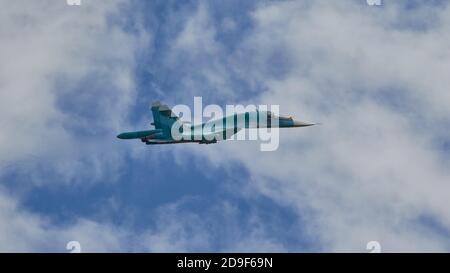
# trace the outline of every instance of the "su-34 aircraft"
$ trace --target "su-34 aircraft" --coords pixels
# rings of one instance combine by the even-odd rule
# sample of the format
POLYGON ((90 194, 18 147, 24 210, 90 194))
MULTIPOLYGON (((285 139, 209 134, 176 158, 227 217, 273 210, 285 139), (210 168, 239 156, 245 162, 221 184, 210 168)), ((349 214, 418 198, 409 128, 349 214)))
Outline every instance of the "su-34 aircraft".
POLYGON ((120 139, 139 139, 148 145, 161 144, 193 143, 206 144, 216 143, 220 140, 225 140, 230 138, 242 129, 251 128, 280 128, 303 127, 315 125, 314 123, 310 123, 297 121, 290 117, 277 116, 273 113, 269 111, 260 111, 237 113, 219 119, 215 119, 198 125, 193 125, 181 121, 172 111, 167 105, 163 105, 158 102, 154 102, 151 108, 153 116, 155 129, 150 130, 129 132, 122 133, 117 136, 120 139))

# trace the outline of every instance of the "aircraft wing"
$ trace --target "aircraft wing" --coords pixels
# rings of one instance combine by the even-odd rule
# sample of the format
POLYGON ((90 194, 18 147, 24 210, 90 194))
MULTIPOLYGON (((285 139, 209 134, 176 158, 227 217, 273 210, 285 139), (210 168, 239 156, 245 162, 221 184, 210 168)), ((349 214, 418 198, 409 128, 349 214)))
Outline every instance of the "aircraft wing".
POLYGON ((231 138, 232 136, 241 130, 241 128, 226 128, 218 130, 210 133, 203 133, 204 137, 209 139, 224 140, 231 138))

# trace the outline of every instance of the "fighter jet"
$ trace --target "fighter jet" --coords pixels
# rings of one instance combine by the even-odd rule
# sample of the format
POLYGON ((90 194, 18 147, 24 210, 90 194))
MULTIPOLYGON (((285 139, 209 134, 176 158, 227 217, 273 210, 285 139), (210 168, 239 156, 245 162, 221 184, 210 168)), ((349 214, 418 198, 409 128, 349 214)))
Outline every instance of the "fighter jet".
POLYGON ((165 144, 191 143, 208 144, 218 143, 216 141, 229 139, 240 130, 248 128, 276 128, 305 127, 315 125, 314 123, 303 122, 295 120, 291 117, 276 116, 273 112, 267 111, 260 111, 237 113, 196 125, 183 122, 175 115, 169 107, 158 102, 154 102, 151 108, 153 116, 153 122, 151 123, 156 129, 121 133, 117 137, 120 139, 139 139, 144 143, 148 145, 165 144))

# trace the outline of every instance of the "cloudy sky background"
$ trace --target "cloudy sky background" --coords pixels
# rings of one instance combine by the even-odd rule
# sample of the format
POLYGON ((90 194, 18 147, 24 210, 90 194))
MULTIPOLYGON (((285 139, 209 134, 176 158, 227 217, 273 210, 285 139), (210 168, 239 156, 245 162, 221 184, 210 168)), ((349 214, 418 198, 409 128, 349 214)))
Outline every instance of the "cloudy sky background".
POLYGON ((103 1, 83 0, 80 7, 69 7, 64 0, 0 0, 0 251, 64 252, 67 241, 79 240, 83 251, 283 251, 300 252, 345 251, 366 252, 367 241, 378 240, 384 251, 450 251, 450 91, 450 7, 447 1, 384 1, 383 7, 369 7, 364 0, 330 1, 103 1), (281 113, 294 115, 301 120, 322 122, 321 126, 281 131, 280 148, 274 152, 260 152, 258 142, 225 142, 214 145, 173 145, 148 147, 139 142, 118 141, 117 132, 149 128, 151 120, 149 104, 158 99, 169 104, 193 104, 193 96, 202 96, 204 104, 279 104, 281 113))

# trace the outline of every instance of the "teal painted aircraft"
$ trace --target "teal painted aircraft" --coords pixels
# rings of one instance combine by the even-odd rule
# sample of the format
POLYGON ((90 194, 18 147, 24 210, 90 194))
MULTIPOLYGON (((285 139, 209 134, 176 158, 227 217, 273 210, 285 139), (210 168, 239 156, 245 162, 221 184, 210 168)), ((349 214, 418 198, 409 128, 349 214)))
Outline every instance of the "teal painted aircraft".
POLYGON ((122 133, 117 136, 120 139, 139 139, 148 145, 159 144, 194 143, 205 144, 210 144, 215 143, 220 140, 225 140, 230 138, 235 134, 242 129, 251 128, 279 128, 302 127, 311 126, 316 124, 297 121, 290 117, 277 116, 273 113, 269 111, 259 111, 239 113, 221 118, 212 120, 198 125, 193 125, 181 121, 171 110, 167 105, 163 105, 157 102, 152 105, 151 109, 154 121, 152 124, 156 128, 151 130, 128 132, 122 133))

